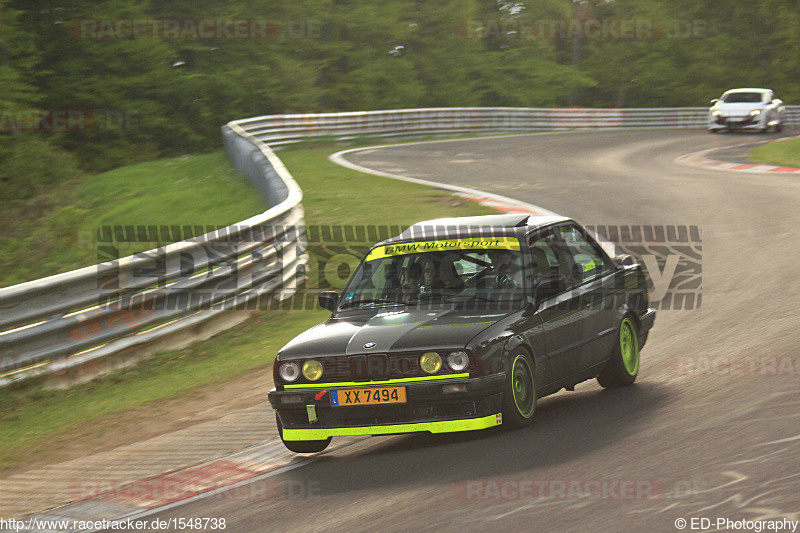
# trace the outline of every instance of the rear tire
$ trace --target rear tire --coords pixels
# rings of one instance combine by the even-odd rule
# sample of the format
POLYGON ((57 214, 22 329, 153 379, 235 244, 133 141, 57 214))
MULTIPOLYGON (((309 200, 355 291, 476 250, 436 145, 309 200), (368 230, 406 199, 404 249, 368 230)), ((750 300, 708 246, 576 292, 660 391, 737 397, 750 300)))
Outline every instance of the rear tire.
POLYGON ((619 327, 616 341, 609 362, 599 375, 597 379, 600 385, 605 388, 616 388, 631 385, 635 380, 638 374, 639 364, 639 344, 638 333, 634 319, 630 316, 625 316, 621 322, 619 327))
POLYGON ((329 437, 325 440, 295 441, 287 441, 283 439, 283 430, 280 418, 276 412, 276 420, 278 432, 282 441, 286 448, 295 453, 315 453, 323 451, 330 443, 333 438, 329 437))
POLYGON ((521 428, 530 425, 533 421, 537 402, 535 382, 534 365, 529 354, 525 352, 520 352, 511 358, 510 370, 506 378, 506 383, 504 387, 503 404, 503 423, 511 428, 521 428))

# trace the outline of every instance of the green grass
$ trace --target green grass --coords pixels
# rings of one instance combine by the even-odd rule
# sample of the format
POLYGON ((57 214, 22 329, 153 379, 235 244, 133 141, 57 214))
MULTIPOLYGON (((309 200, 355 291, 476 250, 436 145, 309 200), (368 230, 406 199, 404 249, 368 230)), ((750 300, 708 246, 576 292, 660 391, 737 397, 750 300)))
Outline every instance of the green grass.
MULTIPOLYGON (((67 391, 43 391, 31 385, 0 391, 0 424, 3 428, 3 437, 0 441, 0 470, 22 465, 34 458, 46 457, 54 442, 68 441, 77 428, 91 427, 96 437, 109 429, 104 421, 111 415, 125 416, 125 411, 165 399, 185 397, 200 386, 222 383, 248 372, 266 371, 279 348, 297 334, 327 318, 328 312, 316 309, 303 311, 271 310, 260 311, 250 320, 209 340, 178 351, 164 353, 137 367, 67 391)), ((330 163, 326 158, 335 148, 281 151, 279 155, 304 191, 304 204, 307 225, 408 225, 423 219, 497 213, 491 209, 432 188, 363 174, 330 163)), ((150 210, 150 205, 144 206, 131 191, 141 190, 129 184, 131 168, 143 168, 138 164, 106 174, 122 180, 120 197, 130 199, 129 209, 112 210, 120 219, 105 215, 94 219, 103 223, 136 223, 137 215, 134 207, 138 205, 150 210)), ((159 183, 158 174, 169 174, 173 183, 177 180, 173 168, 164 161, 144 164, 154 181, 159 183)), ((99 195, 113 195, 113 183, 105 179, 86 190, 89 198, 99 195)), ((315 279, 315 264, 312 260, 309 278, 315 279)), ((325 245, 311 244, 313 253, 325 245)), ((159 190, 166 194, 172 189, 165 185, 159 190)), ((200 217, 196 223, 207 222, 200 217)))
POLYGON ((752 150, 749 155, 752 160, 758 163, 791 167, 800 168, 800 138, 771 142, 758 147, 752 150))
POLYGON ((326 157, 339 149, 327 148, 315 150, 292 150, 282 151, 278 154, 303 190, 306 221, 307 225, 410 225, 421 220, 450 216, 462 216, 474 214, 497 214, 494 210, 462 199, 448 192, 410 183, 360 173, 329 162, 326 157))
MULTIPOLYGON (((24 202, 9 205, 0 219, 0 286, 6 286, 98 263, 94 234, 103 225, 202 225, 227 226, 264 211, 267 207, 246 179, 236 173, 222 150, 205 155, 185 156, 128 166, 60 185, 54 189, 24 202)), ((123 256, 169 243, 121 243, 119 249, 123 256)))

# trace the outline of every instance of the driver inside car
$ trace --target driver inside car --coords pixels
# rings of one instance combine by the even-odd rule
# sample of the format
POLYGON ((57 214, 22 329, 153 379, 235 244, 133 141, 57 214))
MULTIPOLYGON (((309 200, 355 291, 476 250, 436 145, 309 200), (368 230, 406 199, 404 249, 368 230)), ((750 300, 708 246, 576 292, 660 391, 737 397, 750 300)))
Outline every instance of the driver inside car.
POLYGON ((403 302, 408 303, 415 299, 419 294, 422 275, 422 269, 421 260, 418 260, 406 268, 404 272, 401 288, 402 298, 403 302))
POLYGON ((510 252, 503 250, 491 250, 489 254, 492 264, 491 268, 494 282, 497 288, 515 288, 521 286, 521 281, 519 265, 514 259, 514 255, 510 252))

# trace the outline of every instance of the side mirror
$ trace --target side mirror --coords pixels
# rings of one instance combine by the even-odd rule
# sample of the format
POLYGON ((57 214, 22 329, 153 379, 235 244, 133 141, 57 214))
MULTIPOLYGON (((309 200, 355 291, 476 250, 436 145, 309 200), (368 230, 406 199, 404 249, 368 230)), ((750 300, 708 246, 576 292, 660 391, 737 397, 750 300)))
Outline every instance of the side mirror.
POLYGON ((783 103, 783 101, 779 99, 775 98, 777 99, 772 100, 772 103, 777 106, 782 105, 783 103))
POLYGON ((713 99, 709 102, 713 105, 715 104, 720 100, 716 98, 714 98, 716 99, 713 99))
POLYGON ((545 277, 537 283, 534 289, 534 300, 539 301, 554 296, 566 290, 566 278, 562 275, 553 276, 545 277))
POLYGON ((620 266, 631 266, 637 262, 634 257, 628 254, 623 254, 618 256, 614 257, 614 261, 620 266))
POLYGON ((318 302, 321 307, 332 312, 335 311, 339 299, 339 295, 334 291, 325 291, 318 294, 318 302))

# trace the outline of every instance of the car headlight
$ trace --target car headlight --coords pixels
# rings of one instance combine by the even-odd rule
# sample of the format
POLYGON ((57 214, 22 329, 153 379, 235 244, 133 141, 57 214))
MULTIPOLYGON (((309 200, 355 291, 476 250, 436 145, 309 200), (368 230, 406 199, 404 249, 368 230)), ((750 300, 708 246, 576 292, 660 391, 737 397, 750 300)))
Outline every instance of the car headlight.
POLYGON ((434 352, 425 352, 420 358, 420 366, 425 373, 429 374, 433 374, 437 372, 441 369, 442 364, 442 360, 438 353, 434 352))
POLYGON ((761 114, 761 111, 759 110, 754 110, 749 114, 752 116, 757 116, 761 114))
POLYGON ((300 375, 300 371, 297 363, 293 362, 285 362, 280 364, 279 371, 279 375, 284 381, 288 382, 292 382, 297 380, 300 375))
POLYGON ((303 364, 302 371, 304 377, 310 381, 316 381, 321 378, 323 373, 323 369, 322 365, 319 361, 311 359, 313 360, 308 360, 303 364))
POLYGON ((469 365, 469 356, 465 352, 461 351, 457 351, 455 352, 451 352, 447 357, 447 364, 452 370, 456 372, 460 372, 466 369, 469 365))
POLYGON ((721 115, 721 111, 719 110, 713 110, 711 114, 713 115, 711 116, 717 116, 721 115))

